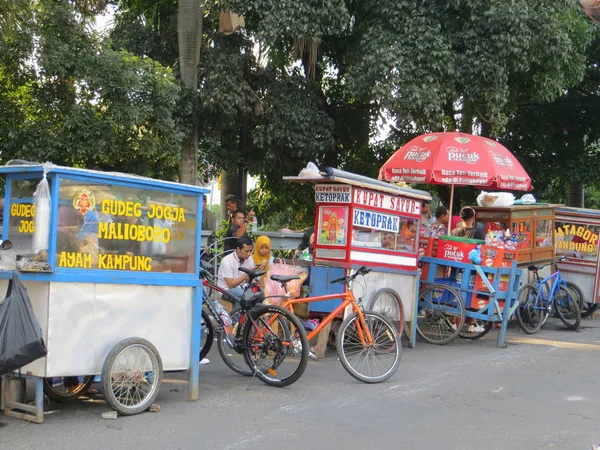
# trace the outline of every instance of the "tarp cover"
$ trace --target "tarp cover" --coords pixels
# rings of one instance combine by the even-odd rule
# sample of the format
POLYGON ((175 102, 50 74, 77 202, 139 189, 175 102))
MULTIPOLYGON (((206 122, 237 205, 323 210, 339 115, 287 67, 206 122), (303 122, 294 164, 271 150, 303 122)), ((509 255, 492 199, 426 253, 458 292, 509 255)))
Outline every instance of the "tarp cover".
POLYGON ((8 286, 6 297, 0 304, 0 375, 4 375, 20 368, 46 355, 47 351, 42 338, 42 330, 33 312, 32 306, 26 290, 15 272, 8 286))

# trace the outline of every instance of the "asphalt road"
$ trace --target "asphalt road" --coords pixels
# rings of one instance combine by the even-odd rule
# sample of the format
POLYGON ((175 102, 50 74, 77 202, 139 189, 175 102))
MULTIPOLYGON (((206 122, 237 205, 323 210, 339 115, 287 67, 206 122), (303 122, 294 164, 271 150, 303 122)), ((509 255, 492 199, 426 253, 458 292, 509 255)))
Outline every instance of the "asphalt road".
POLYGON ((220 449, 224 450, 337 448, 374 450, 381 449, 552 449, 585 450, 600 442, 600 407, 595 389, 600 367, 600 319, 584 319, 579 332, 569 332, 557 321, 551 320, 539 334, 530 337, 512 327, 507 336, 508 348, 495 348, 496 330, 480 341, 458 340, 446 346, 434 346, 420 343, 416 349, 405 349, 398 372, 388 382, 377 385, 362 384, 348 375, 331 352, 322 361, 310 362, 302 380, 285 389, 270 388, 258 381, 247 391, 249 380, 233 373, 221 362, 215 348, 211 353, 211 365, 201 366, 200 401, 187 402, 187 385, 182 374, 167 374, 157 401, 162 411, 104 421, 100 414, 109 410, 99 394, 64 406, 45 417, 45 424, 37 425, 0 415, 0 449, 220 449))

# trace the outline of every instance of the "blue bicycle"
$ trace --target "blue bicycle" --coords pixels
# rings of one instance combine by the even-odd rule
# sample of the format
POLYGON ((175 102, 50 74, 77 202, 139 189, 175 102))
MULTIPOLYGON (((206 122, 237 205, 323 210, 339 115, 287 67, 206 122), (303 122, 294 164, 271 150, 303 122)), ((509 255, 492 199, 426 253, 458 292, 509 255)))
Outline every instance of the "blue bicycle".
POLYGON ((519 308, 516 315, 520 328, 528 334, 536 333, 546 321, 549 315, 556 313, 567 328, 575 330, 580 326, 581 315, 576 294, 572 285, 561 278, 557 263, 567 258, 562 257, 552 263, 540 266, 529 266, 528 270, 535 274, 537 282, 524 285, 519 292, 519 308), (549 265, 553 265, 554 273, 542 280, 538 271, 549 265))

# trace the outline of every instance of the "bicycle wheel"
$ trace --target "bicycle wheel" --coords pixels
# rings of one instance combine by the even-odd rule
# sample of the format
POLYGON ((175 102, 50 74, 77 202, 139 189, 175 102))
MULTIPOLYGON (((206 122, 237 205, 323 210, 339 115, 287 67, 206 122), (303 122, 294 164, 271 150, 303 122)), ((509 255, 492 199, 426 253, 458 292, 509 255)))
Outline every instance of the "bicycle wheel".
POLYGON ((378 291, 374 296, 370 303, 368 310, 380 313, 389 320, 398 332, 401 337, 404 326, 404 311, 401 299, 397 292, 389 288, 385 288, 378 291))
POLYGON ((589 317, 595 312, 599 305, 594 303, 588 303, 585 301, 585 297, 581 289, 573 282, 565 281, 567 287, 571 289, 573 294, 574 294, 574 298, 577 302, 579 306, 580 310, 581 318, 589 317))
POLYGON ((559 318, 567 328, 575 330, 580 326, 581 317, 578 303, 574 298, 575 296, 570 289, 563 285, 559 285, 557 290, 554 295, 553 303, 559 318))
POLYGON ((360 319, 359 315, 355 312, 347 317, 340 326, 337 338, 337 351, 341 364, 349 374, 358 380, 367 383, 378 383, 386 380, 392 376, 396 371, 401 358, 401 340, 397 332, 396 325, 392 325, 386 317, 381 314, 370 311, 363 311, 364 323, 360 319), (367 340, 367 329, 371 336, 372 346, 367 340))
POLYGON ((466 310, 461 294, 455 289, 447 285, 437 284, 433 284, 425 288, 421 293, 419 297, 418 308, 418 314, 416 327, 418 335, 427 343, 441 345, 449 343, 458 336, 465 321, 466 310))
POLYGON ((214 331, 212 322, 210 316, 207 312, 203 310, 202 312, 201 325, 201 349, 199 359, 200 361, 205 358, 208 354, 211 348, 213 342, 214 336, 214 331))
POLYGON ((241 338, 244 321, 240 322, 240 317, 243 317, 241 308, 237 307, 232 311, 230 315, 232 322, 229 333, 222 327, 217 327, 217 347, 220 355, 225 364, 236 373, 246 376, 252 376, 253 372, 246 362, 240 343, 242 342, 241 338))
POLYGON ((491 330, 493 326, 493 322, 489 321, 484 321, 479 319, 475 319, 475 321, 464 325, 459 333, 459 337, 465 339, 475 340, 480 338, 484 336, 491 330))
POLYGON ((548 314, 548 310, 546 308, 542 308, 539 304, 542 300, 538 293, 537 287, 532 284, 528 284, 521 287, 518 296, 519 306, 516 312, 516 317, 520 328, 527 334, 534 334, 540 329, 548 314))
POLYGON ((247 320, 243 331, 244 355, 247 363, 253 370, 258 378, 269 386, 283 387, 293 384, 301 377, 307 366, 309 355, 309 344, 305 330, 299 319, 288 310, 277 306, 269 305, 260 305, 249 312, 253 320, 247 320), (294 330, 293 334, 289 330, 294 330))
POLYGON ((150 342, 141 338, 130 338, 122 341, 110 351, 103 365, 101 378, 104 396, 107 403, 112 409, 123 415, 133 415, 144 411, 150 407, 158 394, 162 380, 163 371, 161 358, 156 349, 150 342))
POLYGON ((93 382, 95 376, 71 376, 67 377, 59 377, 43 378, 43 390, 45 395, 54 400, 59 401, 66 401, 74 399, 86 393, 88 388, 93 382))

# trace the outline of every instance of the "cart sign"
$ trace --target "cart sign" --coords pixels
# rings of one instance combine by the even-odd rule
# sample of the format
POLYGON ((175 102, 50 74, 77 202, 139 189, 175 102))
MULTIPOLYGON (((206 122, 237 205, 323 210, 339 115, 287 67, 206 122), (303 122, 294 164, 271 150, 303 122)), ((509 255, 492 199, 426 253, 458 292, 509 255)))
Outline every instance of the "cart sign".
POLYGON ((353 219, 353 225, 356 226, 392 232, 399 233, 400 229, 400 218, 396 216, 370 211, 355 209, 353 219))
POLYGON ((557 222, 555 232, 555 236, 556 254, 589 260, 597 260, 600 226, 569 223, 565 223, 557 222))
POLYGON ((315 185, 315 201, 318 203, 350 203, 351 199, 351 186, 347 185, 333 185, 324 184, 320 185, 315 185))
POLYGON ((401 213, 416 215, 421 215, 421 202, 416 200, 411 199, 404 197, 392 196, 368 190, 360 189, 355 189, 354 194, 354 204, 379 208, 401 213))

